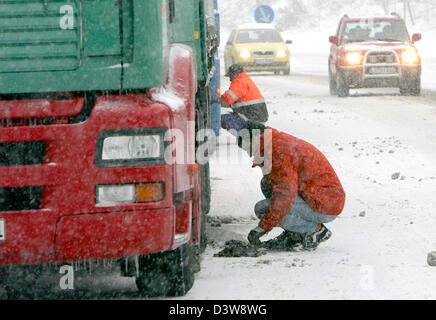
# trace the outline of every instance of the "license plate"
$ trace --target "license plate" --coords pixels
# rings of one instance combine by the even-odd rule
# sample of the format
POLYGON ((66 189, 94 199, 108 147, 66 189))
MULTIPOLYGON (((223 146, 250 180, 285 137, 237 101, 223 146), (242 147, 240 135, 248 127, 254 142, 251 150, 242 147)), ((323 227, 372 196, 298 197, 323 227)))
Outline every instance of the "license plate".
POLYGON ((397 73, 397 69, 394 67, 374 67, 369 69, 369 74, 395 74, 397 73))
POLYGON ((270 64, 274 62, 274 60, 270 59, 255 59, 255 64, 270 64))
POLYGON ((5 223, 4 219, 0 219, 0 241, 5 241, 6 239, 5 223))

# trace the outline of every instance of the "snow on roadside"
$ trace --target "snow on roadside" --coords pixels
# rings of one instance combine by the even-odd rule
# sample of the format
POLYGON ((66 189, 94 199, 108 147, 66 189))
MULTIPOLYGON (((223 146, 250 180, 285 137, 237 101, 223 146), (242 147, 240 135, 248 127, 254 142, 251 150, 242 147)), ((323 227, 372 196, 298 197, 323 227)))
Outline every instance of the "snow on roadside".
MULTIPOLYGON (((196 278, 196 282, 187 299, 435 299, 436 273, 426 264, 427 253, 436 249, 434 226, 431 221, 436 201, 433 194, 436 172, 433 165, 436 153, 429 145, 436 140, 433 128, 436 124, 436 107, 424 97, 402 97, 391 93, 354 95, 345 99, 329 97, 326 77, 295 75, 288 77, 278 77, 263 74, 252 76, 267 99, 271 117, 268 124, 312 143, 325 153, 337 172, 347 193, 346 207, 342 215, 328 226, 333 232, 333 237, 314 252, 272 253, 256 258, 212 258, 213 254, 219 251, 225 240, 234 239, 242 240, 257 223, 253 213, 253 205, 262 198, 259 186, 260 170, 251 169, 251 160, 243 153, 237 162, 226 163, 220 156, 211 162, 212 192, 212 204, 211 217, 234 218, 228 223, 209 227, 210 244, 203 258, 201 271, 196 278)), ((237 146, 224 141, 218 148, 224 156, 223 147, 239 153, 237 146)), ((280 228, 276 228, 269 238, 280 233, 280 228)), ((226 140, 225 134, 220 140, 226 140)))

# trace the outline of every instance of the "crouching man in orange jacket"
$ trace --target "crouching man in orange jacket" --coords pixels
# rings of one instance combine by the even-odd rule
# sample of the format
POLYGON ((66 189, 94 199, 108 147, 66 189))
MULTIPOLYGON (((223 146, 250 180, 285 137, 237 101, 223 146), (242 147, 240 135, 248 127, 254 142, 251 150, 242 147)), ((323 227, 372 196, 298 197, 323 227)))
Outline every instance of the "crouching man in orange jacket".
POLYGON ((299 247, 305 250, 315 250, 320 243, 329 239, 332 233, 323 225, 332 221, 343 211, 345 200, 345 192, 334 170, 327 159, 319 150, 309 143, 288 134, 257 124, 250 128, 250 136, 253 136, 253 128, 259 133, 257 147, 254 138, 249 139, 251 149, 258 150, 255 154, 253 167, 260 166, 263 172, 264 176, 261 182, 261 188, 266 199, 257 203, 255 207, 255 213, 260 220, 258 226, 249 232, 248 239, 251 244, 273 250, 292 250, 299 247), (284 229, 283 233, 269 241, 261 242, 260 238, 274 228, 279 226, 284 229))
POLYGON ((247 122, 254 122, 262 124, 266 123, 269 117, 265 100, 259 89, 251 78, 246 73, 241 65, 237 64, 234 64, 229 67, 229 70, 226 76, 230 77, 231 83, 230 88, 216 101, 224 107, 228 107, 232 109, 232 113, 223 114, 221 117, 221 127, 235 134, 246 127, 247 122))

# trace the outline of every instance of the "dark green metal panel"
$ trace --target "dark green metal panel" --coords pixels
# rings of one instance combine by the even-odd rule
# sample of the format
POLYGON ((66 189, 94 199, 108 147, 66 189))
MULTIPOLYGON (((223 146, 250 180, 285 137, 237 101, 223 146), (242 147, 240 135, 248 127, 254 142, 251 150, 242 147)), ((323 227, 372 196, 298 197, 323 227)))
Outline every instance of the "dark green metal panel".
POLYGON ((113 0, 88 0, 82 1, 83 23, 84 49, 84 55, 89 56, 114 55, 121 55, 120 32, 120 21, 119 17, 120 11, 118 2, 113 0))
POLYGON ((202 67, 202 63, 201 48, 200 44, 201 40, 201 33, 199 20, 200 6, 200 0, 175 0, 175 18, 171 27, 173 36, 172 41, 176 43, 180 43, 191 47, 194 52, 196 59, 198 78, 200 81, 204 79, 204 73, 202 67))
POLYGON ((118 90, 123 89, 155 87, 164 83, 168 55, 167 18, 166 0, 9 0, 0 2, 0 94, 65 91, 118 90))
POLYGON ((168 24, 168 4, 167 0, 136 0, 132 3, 134 7, 123 6, 123 11, 129 11, 133 12, 133 22, 130 18, 122 20, 124 24, 127 24, 124 29, 125 37, 124 35, 125 43, 123 48, 125 61, 125 65, 123 77, 123 89, 149 88, 158 86, 166 81, 166 72, 168 68, 169 43, 168 24), (134 26, 133 31, 129 26, 134 26))
MULTIPOLYGON (((67 30, 61 29, 61 19, 60 12, 61 8, 66 2, 55 2, 31 1, 1 1, 0 6, 0 72, 15 72, 49 70, 71 70, 77 68, 80 63, 80 23, 69 25, 67 30)), ((73 13, 72 21, 78 21, 79 7, 77 1, 70 1, 67 8, 73 13)))
POLYGON ((172 29, 172 42, 184 44, 192 48, 195 54, 196 58, 198 77, 199 81, 206 81, 208 77, 206 38, 205 2, 214 1, 212 0, 175 0, 175 17, 174 22, 171 27, 172 29))

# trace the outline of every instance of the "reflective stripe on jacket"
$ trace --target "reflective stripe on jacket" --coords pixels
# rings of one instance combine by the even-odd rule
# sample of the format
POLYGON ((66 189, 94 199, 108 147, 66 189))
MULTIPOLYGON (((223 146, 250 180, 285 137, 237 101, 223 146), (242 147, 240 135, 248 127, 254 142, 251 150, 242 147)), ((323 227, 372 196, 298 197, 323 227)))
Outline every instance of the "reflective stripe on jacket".
POLYGON ((232 105, 233 111, 241 115, 243 118, 264 123, 268 120, 268 114, 264 98, 256 85, 250 77, 243 71, 237 78, 233 80, 229 89, 222 96, 222 100, 225 105, 232 105))
POLYGON ((266 184, 273 194, 270 205, 259 223, 260 227, 268 231, 279 226, 294 204, 296 196, 300 196, 312 209, 320 213, 330 215, 338 215, 342 212, 345 202, 345 192, 334 170, 327 159, 319 150, 309 143, 287 134, 268 127, 261 139, 260 152, 255 157, 255 166, 261 164, 265 170, 264 175, 266 184), (269 145, 264 146, 264 140, 270 141, 269 145))

